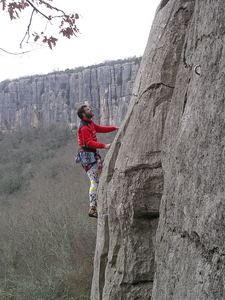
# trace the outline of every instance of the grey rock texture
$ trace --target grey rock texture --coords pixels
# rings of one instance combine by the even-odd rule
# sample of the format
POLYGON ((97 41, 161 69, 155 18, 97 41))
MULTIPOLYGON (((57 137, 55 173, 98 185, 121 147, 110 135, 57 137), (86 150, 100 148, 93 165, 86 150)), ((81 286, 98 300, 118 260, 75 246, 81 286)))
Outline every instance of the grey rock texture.
POLYGON ((225 122, 224 89, 225 57, 224 47, 225 33, 225 18, 224 1, 198 0, 162 0, 158 8, 147 45, 135 83, 132 97, 127 114, 107 155, 98 193, 98 203, 99 215, 97 231, 97 238, 91 296, 91 300, 174 300, 225 300, 225 201, 224 183, 225 161, 225 122))
POLYGON ((92 107, 95 115, 94 120, 102 125, 120 125, 126 114, 130 100, 134 82, 139 67, 140 59, 135 59, 125 63, 88 68, 81 70, 83 71, 63 72, 40 76, 34 76, 11 81, 7 80, 0 83, 0 129, 3 130, 15 129, 19 126, 37 126, 38 124, 47 125, 60 122, 77 125, 79 121, 76 114, 76 108, 85 103, 92 107))

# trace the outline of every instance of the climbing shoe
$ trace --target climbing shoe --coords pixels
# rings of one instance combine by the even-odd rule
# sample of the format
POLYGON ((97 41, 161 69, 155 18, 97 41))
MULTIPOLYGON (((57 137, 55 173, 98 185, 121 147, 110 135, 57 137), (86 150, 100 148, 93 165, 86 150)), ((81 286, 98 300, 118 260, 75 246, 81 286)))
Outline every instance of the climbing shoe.
POLYGON ((96 209, 90 209, 89 214, 88 213, 89 217, 91 217, 98 218, 98 214, 96 209))

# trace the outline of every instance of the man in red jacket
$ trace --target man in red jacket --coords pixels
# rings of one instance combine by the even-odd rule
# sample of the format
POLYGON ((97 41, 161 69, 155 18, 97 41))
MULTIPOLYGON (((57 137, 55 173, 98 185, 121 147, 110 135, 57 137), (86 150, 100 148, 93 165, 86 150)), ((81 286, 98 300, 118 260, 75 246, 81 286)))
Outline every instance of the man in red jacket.
POLYGON ((108 144, 98 143, 96 133, 105 133, 120 129, 118 127, 112 126, 101 126, 96 124, 91 120, 94 115, 91 109, 86 105, 81 105, 77 110, 77 115, 81 120, 79 128, 77 132, 78 140, 78 144, 80 147, 78 156, 82 166, 87 173, 91 184, 89 191, 90 205, 89 216, 97 218, 98 217, 97 208, 97 189, 101 173, 102 165, 101 157, 97 151, 97 149, 109 149, 112 144, 108 144))

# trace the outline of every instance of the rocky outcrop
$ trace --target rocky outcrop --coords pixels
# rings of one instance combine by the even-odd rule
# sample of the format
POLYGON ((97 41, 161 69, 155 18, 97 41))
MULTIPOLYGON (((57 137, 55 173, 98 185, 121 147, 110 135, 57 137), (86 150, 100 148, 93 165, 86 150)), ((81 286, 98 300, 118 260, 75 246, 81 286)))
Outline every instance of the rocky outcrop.
POLYGON ((120 125, 126 114, 130 100, 134 82, 139 67, 140 59, 136 58, 124 63, 110 63, 110 65, 92 67, 84 69, 80 71, 76 70, 73 72, 63 72, 40 76, 34 76, 11 81, 7 80, 0 83, 0 129, 4 130, 15 129, 19 126, 37 126, 38 124, 47 125, 54 123, 62 122, 75 124, 79 123, 76 113, 77 107, 85 103, 92 107, 95 117, 95 121, 102 125, 120 125))
POLYGON ((225 133, 224 81, 225 59, 224 47, 225 31, 225 20, 224 1, 180 0, 162 0, 157 10, 141 65, 135 82, 132 99, 125 119, 106 158, 98 195, 98 204, 99 214, 93 278, 91 296, 91 300, 146 300, 150 299, 159 300, 220 300, 225 299, 225 251, 224 232, 225 228, 224 177, 225 165, 224 161, 225 133))

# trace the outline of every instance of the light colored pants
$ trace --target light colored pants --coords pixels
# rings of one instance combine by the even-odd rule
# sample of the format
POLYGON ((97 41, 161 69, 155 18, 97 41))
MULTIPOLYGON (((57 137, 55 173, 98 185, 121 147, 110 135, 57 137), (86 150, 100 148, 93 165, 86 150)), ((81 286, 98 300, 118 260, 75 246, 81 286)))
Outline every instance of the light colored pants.
POLYGON ((101 170, 98 169, 98 165, 96 162, 87 172, 87 174, 89 178, 90 182, 89 196, 90 202, 90 206, 97 206, 97 190, 101 173, 101 170))
POLYGON ((83 167, 86 171, 89 178, 91 184, 90 185, 89 194, 90 202, 90 206, 97 206, 97 190, 101 173, 102 163, 100 155, 97 159, 95 153, 89 152, 80 152, 80 161, 83 167), (89 165, 93 163, 94 163, 91 167, 89 165))

